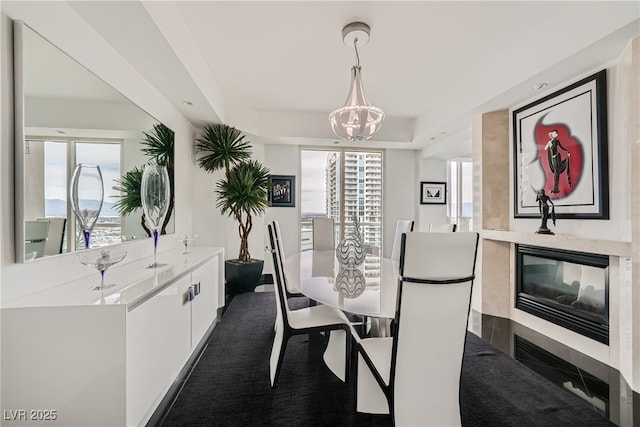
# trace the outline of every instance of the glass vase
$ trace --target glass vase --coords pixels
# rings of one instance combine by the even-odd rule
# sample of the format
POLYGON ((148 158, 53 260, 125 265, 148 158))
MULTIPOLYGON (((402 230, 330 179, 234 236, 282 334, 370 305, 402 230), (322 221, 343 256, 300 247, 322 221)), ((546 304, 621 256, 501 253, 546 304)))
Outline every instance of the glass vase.
POLYGON ((166 265, 157 262, 157 251, 159 232, 160 231, 168 211, 170 196, 170 185, 168 172, 166 167, 155 164, 147 164, 144 168, 142 176, 141 189, 141 200, 146 223, 149 229, 152 233, 154 249, 153 252, 153 263, 145 267, 147 268, 156 268, 166 265))
POLYGON ((346 238, 339 243, 336 248, 336 257, 340 265, 349 268, 353 268, 359 266, 364 262, 366 255, 364 248, 360 239, 346 238))
POLYGON ((103 180, 101 171, 99 165, 87 164, 81 164, 75 166, 72 175, 70 186, 70 195, 71 205, 76 217, 77 223, 83 234, 85 249, 89 249, 90 235, 99 217, 103 202, 104 194, 103 180))
POLYGON ((100 284, 91 288, 91 290, 102 290, 114 286, 113 284, 105 285, 104 278, 107 270, 113 265, 123 260, 126 256, 126 251, 121 251, 96 250, 92 251, 85 251, 77 256, 81 263, 90 267, 97 269, 101 276, 100 284))

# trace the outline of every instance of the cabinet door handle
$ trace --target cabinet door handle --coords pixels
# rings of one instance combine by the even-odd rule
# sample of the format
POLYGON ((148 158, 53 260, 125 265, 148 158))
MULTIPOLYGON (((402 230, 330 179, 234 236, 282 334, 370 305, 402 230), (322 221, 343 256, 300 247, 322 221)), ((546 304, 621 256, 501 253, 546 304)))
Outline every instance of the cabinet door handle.
POLYGON ((194 292, 195 296, 199 295, 201 291, 201 282, 199 282, 191 286, 194 288, 194 292))
POLYGON ((185 296, 183 304, 185 304, 192 301, 195 297, 195 291, 193 287, 194 286, 190 286, 185 294, 185 296))

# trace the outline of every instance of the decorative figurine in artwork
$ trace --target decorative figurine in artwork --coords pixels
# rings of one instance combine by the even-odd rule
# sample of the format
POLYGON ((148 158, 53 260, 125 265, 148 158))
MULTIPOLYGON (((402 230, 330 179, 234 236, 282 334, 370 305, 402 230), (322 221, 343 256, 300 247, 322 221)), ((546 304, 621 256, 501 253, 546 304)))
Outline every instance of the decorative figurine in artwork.
POLYGON ((539 228, 536 232, 538 234, 554 234, 547 226, 548 219, 551 218, 554 226, 556 225, 555 206, 548 195, 547 196, 544 188, 537 191, 536 201, 538 202, 541 218, 541 224, 539 228))
POLYGON ((548 133, 549 140, 545 147, 547 152, 549 168, 553 174, 554 185, 551 193, 556 194, 560 192, 559 187, 559 181, 560 175, 564 172, 566 172, 569 187, 572 186, 570 163, 570 151, 565 148, 560 142, 558 138, 558 131, 554 129, 548 133), (558 149, 564 150, 567 154, 567 158, 563 159, 558 149))

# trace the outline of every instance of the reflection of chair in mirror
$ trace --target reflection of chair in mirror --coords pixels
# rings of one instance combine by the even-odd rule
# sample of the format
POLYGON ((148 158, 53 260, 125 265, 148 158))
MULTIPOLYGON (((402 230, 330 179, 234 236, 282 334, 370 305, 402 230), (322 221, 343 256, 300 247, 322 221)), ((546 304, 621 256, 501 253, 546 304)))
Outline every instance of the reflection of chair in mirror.
POLYGON ((399 262, 400 256, 400 251, 401 237, 403 233, 408 233, 413 231, 414 225, 414 221, 410 220, 398 220, 395 233, 391 258, 394 262, 399 262))
POLYGON ((32 256, 36 258, 42 257, 44 254, 46 242, 50 224, 49 221, 25 221, 25 258, 30 260, 32 256), (35 256, 31 255, 35 252, 35 256))
POLYGON ((332 250, 335 248, 334 239, 334 222, 333 218, 325 218, 317 217, 313 219, 313 250, 332 250))
POLYGON ((38 219, 38 221, 49 223, 48 233, 44 251, 44 256, 54 255, 62 253, 66 224, 66 218, 52 218, 38 219))
POLYGON ((358 356, 357 367, 357 411, 369 413, 392 413, 394 425, 411 425, 446 426, 461 425, 459 396, 460 380, 478 243, 478 234, 469 232, 457 233, 413 233, 403 234, 401 246, 400 276, 398 288, 398 301, 392 337, 360 339, 354 334, 358 356))

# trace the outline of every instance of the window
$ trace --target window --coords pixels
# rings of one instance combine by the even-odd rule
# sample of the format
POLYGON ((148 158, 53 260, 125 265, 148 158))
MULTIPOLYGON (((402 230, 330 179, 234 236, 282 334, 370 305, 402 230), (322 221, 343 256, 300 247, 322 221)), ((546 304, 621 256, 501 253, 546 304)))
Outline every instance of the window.
POLYGON ((383 177, 382 158, 384 154, 380 151, 326 150, 302 149, 301 157, 301 250, 310 250, 312 246, 312 220, 314 216, 327 216, 334 219, 336 243, 354 232, 354 220, 358 220, 367 252, 372 256, 379 256, 382 252, 382 216, 383 206, 382 187, 383 177))
POLYGON ((472 163, 470 160, 462 159, 450 161, 448 164, 450 195, 448 207, 448 213, 452 223, 456 223, 459 231, 473 230, 472 218, 473 214, 473 184, 472 163))

